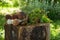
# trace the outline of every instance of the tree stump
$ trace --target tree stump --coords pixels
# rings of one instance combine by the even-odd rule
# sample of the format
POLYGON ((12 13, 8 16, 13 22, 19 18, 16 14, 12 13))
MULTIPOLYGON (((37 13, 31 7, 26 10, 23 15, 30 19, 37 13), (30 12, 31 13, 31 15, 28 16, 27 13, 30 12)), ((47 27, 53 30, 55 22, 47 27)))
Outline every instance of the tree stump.
POLYGON ((4 26, 5 30, 5 40, 50 40, 49 36, 50 34, 50 30, 49 23, 41 23, 37 24, 31 25, 22 26, 18 25, 20 26, 7 25, 4 26))

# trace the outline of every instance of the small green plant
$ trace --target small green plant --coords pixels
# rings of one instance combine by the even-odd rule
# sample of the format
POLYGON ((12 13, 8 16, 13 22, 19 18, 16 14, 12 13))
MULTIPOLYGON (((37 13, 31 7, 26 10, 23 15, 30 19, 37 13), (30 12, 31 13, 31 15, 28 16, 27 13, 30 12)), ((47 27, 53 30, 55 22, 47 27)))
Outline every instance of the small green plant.
POLYGON ((29 15, 29 19, 31 24, 42 23, 48 23, 52 21, 47 17, 46 13, 47 14, 45 11, 46 10, 38 9, 33 9, 31 13, 29 14, 27 15, 29 15))

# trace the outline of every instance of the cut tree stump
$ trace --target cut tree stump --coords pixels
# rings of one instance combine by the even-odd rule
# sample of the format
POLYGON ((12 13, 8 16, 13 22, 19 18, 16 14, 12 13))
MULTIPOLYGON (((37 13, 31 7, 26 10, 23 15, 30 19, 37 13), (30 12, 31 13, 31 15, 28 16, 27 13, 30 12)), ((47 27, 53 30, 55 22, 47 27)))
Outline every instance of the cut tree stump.
POLYGON ((40 24, 29 25, 23 26, 19 26, 7 25, 4 26, 5 30, 5 40, 50 40, 50 30, 49 23, 38 23, 40 24))

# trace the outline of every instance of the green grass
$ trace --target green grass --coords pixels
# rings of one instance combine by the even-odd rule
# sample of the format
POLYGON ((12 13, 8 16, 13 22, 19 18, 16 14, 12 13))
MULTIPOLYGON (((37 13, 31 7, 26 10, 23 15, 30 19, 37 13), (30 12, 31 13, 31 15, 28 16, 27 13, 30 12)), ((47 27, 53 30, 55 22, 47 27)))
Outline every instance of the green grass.
POLYGON ((51 40, 60 40, 60 20, 58 20, 54 21, 54 22, 50 24, 50 29, 51 33, 50 37, 51 35, 51 40))
POLYGON ((4 15, 0 15, 0 40, 4 40, 4 26, 5 20, 4 15))

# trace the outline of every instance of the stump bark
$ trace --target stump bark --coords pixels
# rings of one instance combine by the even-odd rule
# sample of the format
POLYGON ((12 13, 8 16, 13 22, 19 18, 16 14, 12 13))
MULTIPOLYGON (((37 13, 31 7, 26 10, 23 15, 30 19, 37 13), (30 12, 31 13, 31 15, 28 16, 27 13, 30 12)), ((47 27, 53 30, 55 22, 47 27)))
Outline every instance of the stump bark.
POLYGON ((49 38, 50 34, 50 30, 49 23, 38 23, 40 24, 29 25, 23 26, 19 26, 7 25, 4 26, 5 30, 5 40, 50 40, 50 36, 49 38))

